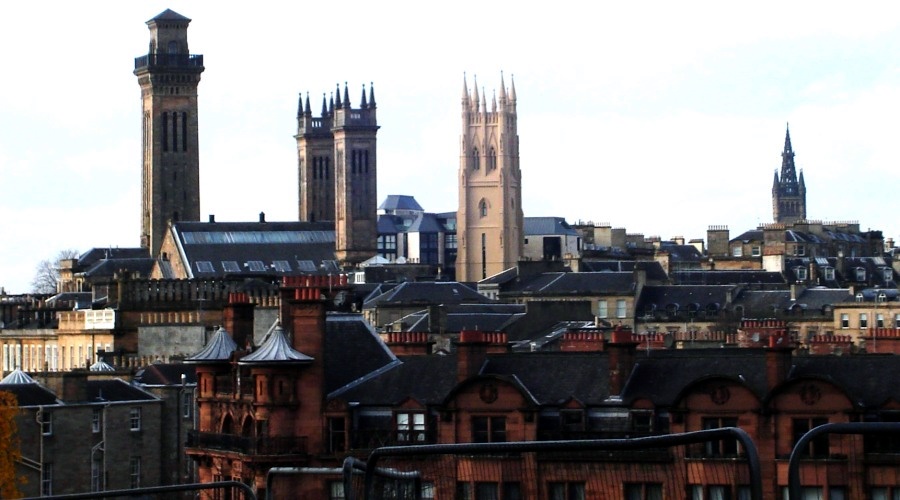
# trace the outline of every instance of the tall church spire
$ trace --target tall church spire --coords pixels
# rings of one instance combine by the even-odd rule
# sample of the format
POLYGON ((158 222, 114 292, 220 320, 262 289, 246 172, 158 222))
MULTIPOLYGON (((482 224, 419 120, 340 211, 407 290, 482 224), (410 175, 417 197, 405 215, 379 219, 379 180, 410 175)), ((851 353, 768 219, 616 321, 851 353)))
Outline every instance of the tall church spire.
POLYGON ((787 126, 784 145, 780 175, 776 172, 772 188, 773 206, 773 217, 775 222, 782 223, 791 223, 806 219, 806 190, 802 172, 798 181, 797 172, 794 159, 795 155, 793 151, 790 137, 789 126, 787 126))

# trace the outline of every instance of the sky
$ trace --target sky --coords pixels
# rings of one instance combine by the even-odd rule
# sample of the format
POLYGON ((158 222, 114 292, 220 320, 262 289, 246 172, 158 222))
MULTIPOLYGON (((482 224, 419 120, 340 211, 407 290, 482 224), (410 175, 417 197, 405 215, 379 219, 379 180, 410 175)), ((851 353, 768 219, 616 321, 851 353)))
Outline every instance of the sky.
POLYGON ((772 220, 771 188, 789 122, 796 164, 806 178, 808 219, 859 222, 862 229, 881 229, 887 237, 898 239, 896 188, 900 183, 900 16, 892 3, 782 2, 533 2, 293 2, 103 1, 71 2, 38 0, 6 4, 0 39, 5 64, 0 86, 0 285, 9 293, 28 293, 38 263, 68 249, 139 246, 141 95, 133 70, 133 58, 146 53, 150 36, 145 22, 168 8, 192 19, 188 33, 191 52, 204 55, 205 71, 199 86, 201 219, 215 213, 216 221, 253 221, 264 211, 268 220, 297 220, 296 112, 298 94, 308 92, 317 112, 324 93, 347 81, 355 107, 363 84, 374 83, 378 112, 378 195, 411 194, 429 212, 456 210, 463 78, 489 95, 500 87, 500 75, 516 85, 524 216, 561 216, 570 221, 604 222, 646 236, 704 238, 709 225, 727 225, 733 236, 772 220))

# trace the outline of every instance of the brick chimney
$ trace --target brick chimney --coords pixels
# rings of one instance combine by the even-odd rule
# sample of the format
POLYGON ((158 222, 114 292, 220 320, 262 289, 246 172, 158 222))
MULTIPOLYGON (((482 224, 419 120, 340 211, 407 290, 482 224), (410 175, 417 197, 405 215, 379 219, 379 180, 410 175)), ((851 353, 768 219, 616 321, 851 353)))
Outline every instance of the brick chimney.
POLYGON ((768 347, 765 348, 765 358, 766 380, 767 387, 770 391, 785 381, 790 371, 792 364, 792 359, 793 343, 785 330, 782 330, 768 337, 768 347))
POLYGON ((457 382, 461 382, 478 374, 488 354, 502 353, 508 350, 506 333, 496 332, 486 332, 466 330, 460 332, 459 340, 457 342, 457 382))
POLYGON ((604 351, 605 340, 603 332, 598 330, 572 330, 564 333, 560 346, 560 350, 564 352, 600 352, 604 351))
POLYGON ((229 294, 228 301, 223 310, 223 328, 230 334, 240 350, 247 349, 248 345, 253 343, 254 325, 254 304, 251 303, 247 294, 234 292, 229 294))
POLYGON ((430 354, 433 343, 429 341, 429 336, 427 332, 390 332, 386 334, 387 338, 386 344, 396 356, 420 355, 426 355, 430 354))
POLYGON ((610 339, 606 344, 605 349, 608 353, 610 394, 615 395, 621 394, 623 387, 630 376, 635 364, 637 347, 639 342, 635 341, 630 330, 617 326, 611 335, 610 339))

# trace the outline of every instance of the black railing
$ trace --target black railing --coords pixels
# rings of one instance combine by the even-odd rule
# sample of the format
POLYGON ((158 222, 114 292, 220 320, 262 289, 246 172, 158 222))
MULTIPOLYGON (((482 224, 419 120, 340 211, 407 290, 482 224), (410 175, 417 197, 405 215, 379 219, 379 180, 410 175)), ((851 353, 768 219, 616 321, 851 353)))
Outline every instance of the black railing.
POLYGON ((186 447, 238 452, 247 455, 307 455, 307 438, 298 436, 276 437, 247 437, 235 435, 204 432, 193 430, 188 433, 186 447))
POLYGON ((178 54, 156 53, 135 57, 135 70, 144 68, 165 67, 192 68, 203 68, 203 55, 193 54, 178 54))

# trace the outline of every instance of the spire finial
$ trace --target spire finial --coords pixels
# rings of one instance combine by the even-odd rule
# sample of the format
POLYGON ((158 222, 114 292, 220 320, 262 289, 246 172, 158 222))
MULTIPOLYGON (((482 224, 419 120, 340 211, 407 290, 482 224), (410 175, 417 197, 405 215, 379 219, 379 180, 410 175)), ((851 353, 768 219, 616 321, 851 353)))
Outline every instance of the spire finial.
POLYGON ((477 75, 473 75, 473 106, 476 112, 480 109, 480 98, 478 90, 477 79, 477 75))
POLYGON ((309 93, 308 90, 306 94, 305 107, 306 113, 307 115, 311 115, 311 109, 309 97, 309 93))
POLYGON ((321 115, 323 118, 327 116, 328 112, 326 96, 326 92, 323 92, 322 108, 321 115))
POLYGON ((329 114, 332 115, 334 111, 335 107, 334 93, 332 91, 329 101, 329 114))
POLYGON ((500 103, 501 105, 505 105, 507 99, 507 95, 505 85, 503 73, 502 69, 501 71, 500 98, 500 103))
POLYGON ((336 86, 336 90, 334 94, 335 100, 335 106, 338 108, 342 107, 339 83, 337 83, 336 86))
POLYGON ((303 100, 303 94, 301 91, 299 94, 298 105, 297 118, 301 118, 304 113, 303 100))
POLYGON ((486 91, 485 93, 483 86, 482 88, 482 93, 484 96, 484 97, 482 101, 482 111, 485 113, 487 113, 487 106, 486 91))
POLYGON ((514 79, 514 74, 511 74, 511 82, 510 97, 511 101, 515 102, 516 100, 516 95, 514 79))
POLYGON ((363 82, 362 87, 361 103, 360 108, 365 109, 368 107, 367 102, 365 85, 363 82))
POLYGON ((466 72, 464 72, 463 75, 463 82, 462 101, 464 105, 469 101, 469 94, 467 86, 466 76, 466 72))
POLYGON ((370 108, 374 109, 376 106, 374 91, 374 83, 370 81, 369 105, 370 108))
POLYGON ((350 108, 351 106, 349 95, 348 84, 345 80, 345 82, 345 83, 343 105, 345 108, 350 108))
POLYGON ((497 111, 497 105, 496 90, 493 91, 492 100, 492 111, 495 112, 497 111))

